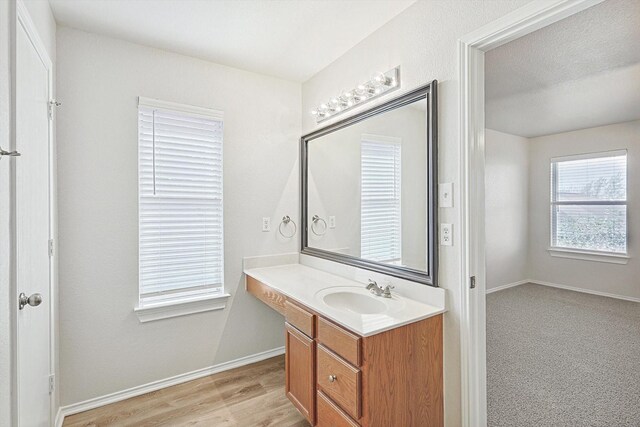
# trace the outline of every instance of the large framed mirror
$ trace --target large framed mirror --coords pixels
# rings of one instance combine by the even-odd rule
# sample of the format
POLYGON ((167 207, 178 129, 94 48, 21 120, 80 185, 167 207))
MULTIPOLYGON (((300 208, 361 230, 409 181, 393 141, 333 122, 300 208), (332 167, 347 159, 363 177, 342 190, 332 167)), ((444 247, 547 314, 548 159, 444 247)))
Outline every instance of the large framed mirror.
POLYGON ((301 137, 301 191, 302 253, 430 285, 437 286, 437 81, 428 84, 370 109, 301 137))

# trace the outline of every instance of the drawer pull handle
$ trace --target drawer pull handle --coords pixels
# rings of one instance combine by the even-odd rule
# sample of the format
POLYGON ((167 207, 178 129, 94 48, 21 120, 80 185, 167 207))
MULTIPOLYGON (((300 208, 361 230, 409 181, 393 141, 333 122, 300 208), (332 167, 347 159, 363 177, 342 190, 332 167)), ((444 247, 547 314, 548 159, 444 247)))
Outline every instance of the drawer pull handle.
POLYGON ((335 382, 337 380, 337 376, 335 375, 329 375, 328 378, 329 382, 335 382))

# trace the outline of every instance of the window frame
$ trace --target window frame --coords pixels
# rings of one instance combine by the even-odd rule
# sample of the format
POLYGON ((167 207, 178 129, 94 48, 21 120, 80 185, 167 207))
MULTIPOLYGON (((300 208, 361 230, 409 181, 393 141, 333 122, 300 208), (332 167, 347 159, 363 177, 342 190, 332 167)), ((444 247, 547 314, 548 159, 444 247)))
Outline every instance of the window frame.
POLYGON ((622 264, 626 264, 628 259, 628 216, 628 149, 623 149, 611 150, 555 157, 550 159, 550 230, 548 251, 552 257, 566 258, 622 264), (557 220, 556 206, 625 206, 625 251, 621 252, 561 246, 555 245, 557 220), (569 161, 596 159, 623 156, 627 157, 627 163, 625 169, 625 200, 591 200, 557 201, 557 185, 558 181, 557 168, 558 163, 569 161))
MULTIPOLYGON (((215 286, 216 292, 212 292, 211 288, 205 289, 207 285, 189 287, 177 290, 168 290, 161 295, 153 296, 143 299, 142 286, 140 268, 140 235, 141 231, 139 225, 141 208, 140 179, 140 159, 138 159, 136 182, 138 189, 138 300, 134 310, 140 321, 145 322, 209 311, 225 309, 227 299, 232 296, 225 291, 224 274, 224 194, 222 195, 220 216, 222 245, 220 262, 222 266, 220 286, 215 286)), ((139 131, 140 121, 139 115, 141 108, 160 110, 220 121, 224 124, 224 112, 217 110, 142 97, 139 97, 136 111, 137 123, 137 144, 138 156, 140 152, 140 135, 139 131)), ((224 156, 221 160, 221 173, 224 169, 224 156)), ((223 177, 221 177, 220 187, 223 193, 223 177)))

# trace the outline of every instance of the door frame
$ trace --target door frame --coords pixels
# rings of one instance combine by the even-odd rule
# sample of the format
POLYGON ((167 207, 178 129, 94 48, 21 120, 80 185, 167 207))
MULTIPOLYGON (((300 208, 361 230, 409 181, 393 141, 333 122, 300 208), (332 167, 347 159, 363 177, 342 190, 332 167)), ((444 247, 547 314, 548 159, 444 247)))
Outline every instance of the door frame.
POLYGON ((461 389, 462 425, 466 427, 479 427, 487 425, 486 352, 486 320, 485 223, 485 190, 484 186, 485 162, 484 54, 488 51, 598 4, 604 0, 536 0, 460 38, 458 42, 460 150, 459 169, 460 194, 459 199, 460 247, 461 316, 460 320, 461 370, 461 389), (471 277, 475 277, 475 288, 471 288, 471 277))
MULTIPOLYGON (((17 71, 16 59, 17 31, 22 28, 30 41, 47 72, 48 93, 47 98, 50 102, 53 98, 53 64, 28 10, 22 0, 15 0, 15 18, 12 30, 11 76, 12 97, 11 101, 13 146, 16 147, 16 79, 17 71)), ((17 256, 15 243, 16 233, 16 168, 14 164, 10 173, 12 198, 10 213, 11 219, 11 237, 12 241, 11 256, 11 298, 14 303, 12 314, 13 330, 12 343, 13 350, 12 359, 13 387, 12 418, 14 423, 19 424, 19 391, 18 371, 20 360, 20 356, 17 343, 18 339, 18 310, 17 305, 19 289, 17 289, 17 256)), ((49 396, 50 415, 50 425, 56 424, 56 407, 58 392, 56 373, 56 340, 57 330, 56 326, 57 310, 57 251, 53 249, 53 253, 49 258, 49 375, 54 377, 54 387, 49 396)), ((53 240, 56 233, 57 219, 55 209, 56 204, 55 177, 55 154, 53 118, 56 112, 50 107, 50 114, 48 122, 48 152, 49 236, 49 241, 53 240)), ((17 158, 13 161, 19 162, 21 158, 17 158)))

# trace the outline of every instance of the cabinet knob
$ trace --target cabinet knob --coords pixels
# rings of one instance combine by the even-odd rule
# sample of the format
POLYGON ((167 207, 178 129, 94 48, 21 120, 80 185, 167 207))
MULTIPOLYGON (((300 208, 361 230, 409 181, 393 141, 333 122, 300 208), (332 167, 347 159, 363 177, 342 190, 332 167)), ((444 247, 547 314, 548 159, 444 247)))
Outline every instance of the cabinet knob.
POLYGON ((329 375, 328 378, 329 382, 335 382, 337 378, 337 376, 333 375, 329 375))

